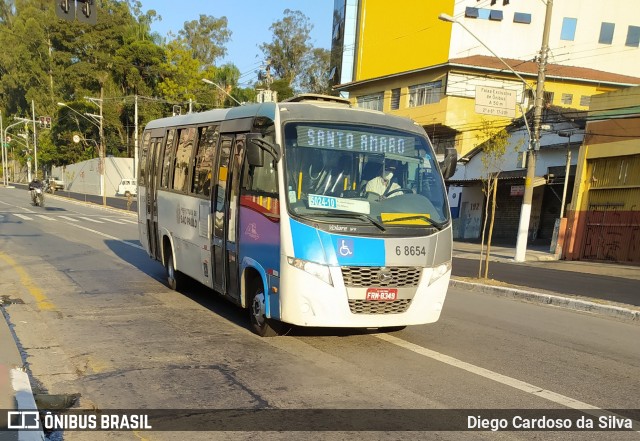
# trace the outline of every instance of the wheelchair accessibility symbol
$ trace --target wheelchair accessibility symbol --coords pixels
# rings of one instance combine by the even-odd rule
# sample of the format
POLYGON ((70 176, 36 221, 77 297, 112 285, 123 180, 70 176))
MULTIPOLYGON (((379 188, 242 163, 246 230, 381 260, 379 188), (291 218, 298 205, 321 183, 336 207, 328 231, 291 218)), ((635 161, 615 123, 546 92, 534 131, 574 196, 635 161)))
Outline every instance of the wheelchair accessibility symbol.
POLYGON ((354 254, 353 253, 354 244, 353 240, 347 239, 341 239, 339 240, 338 241, 338 252, 340 256, 344 257, 348 257, 354 254))

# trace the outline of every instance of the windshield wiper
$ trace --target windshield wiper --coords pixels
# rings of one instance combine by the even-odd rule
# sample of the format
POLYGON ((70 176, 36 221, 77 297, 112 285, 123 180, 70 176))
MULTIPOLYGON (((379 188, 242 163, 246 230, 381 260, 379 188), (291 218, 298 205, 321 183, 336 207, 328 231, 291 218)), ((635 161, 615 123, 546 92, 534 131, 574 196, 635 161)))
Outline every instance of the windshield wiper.
POLYGON ((434 221, 429 217, 425 215, 411 215, 409 216, 393 218, 394 219, 389 222, 405 221, 412 220, 421 220, 425 221, 432 226, 441 231, 443 227, 442 223, 439 223, 434 221))
POLYGON ((346 212, 340 212, 336 213, 332 211, 327 213, 328 216, 339 217, 354 218, 366 220, 373 224, 382 231, 387 231, 383 224, 373 217, 367 214, 362 213, 346 212))

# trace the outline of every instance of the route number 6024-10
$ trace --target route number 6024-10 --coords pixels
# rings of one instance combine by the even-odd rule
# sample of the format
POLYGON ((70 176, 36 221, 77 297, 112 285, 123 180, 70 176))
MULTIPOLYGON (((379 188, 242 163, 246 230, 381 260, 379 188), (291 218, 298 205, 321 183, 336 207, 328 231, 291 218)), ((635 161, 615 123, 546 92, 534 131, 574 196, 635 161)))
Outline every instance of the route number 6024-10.
POLYGON ((423 255, 426 256, 426 250, 424 246, 397 246, 395 251, 397 256, 419 256, 423 255))

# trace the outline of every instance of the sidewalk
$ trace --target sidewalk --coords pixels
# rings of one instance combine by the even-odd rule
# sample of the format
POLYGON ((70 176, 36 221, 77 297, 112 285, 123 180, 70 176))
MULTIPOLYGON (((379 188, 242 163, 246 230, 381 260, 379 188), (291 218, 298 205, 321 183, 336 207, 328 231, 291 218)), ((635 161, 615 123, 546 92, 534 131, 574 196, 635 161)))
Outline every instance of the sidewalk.
MULTIPOLYGON (((18 409, 23 410, 37 410, 28 375, 24 369, 24 365, 20 354, 18 350, 12 333, 3 311, 0 308, 0 409, 3 413, 0 417, 0 439, 4 441, 40 441, 45 439, 42 430, 28 431, 6 431, 8 423, 8 412, 18 409)), ((19 424, 18 420, 13 420, 11 424, 19 424)), ((27 423, 34 423, 30 419, 27 423)))
MULTIPOLYGON (((549 252, 549 247, 545 245, 529 245, 526 251, 526 264, 538 267, 542 267, 578 273, 598 274, 640 280, 640 266, 618 264, 616 263, 584 261, 575 261, 557 260, 554 255, 549 252)), ((481 246, 479 243, 453 241, 453 257, 472 259, 479 260, 480 256, 481 246)), ((525 262, 517 262, 514 260, 515 252, 515 246, 495 245, 491 246, 490 262, 497 262, 517 264, 525 264, 525 262)))
POLYGON ((460 242, 454 241, 453 252, 454 259, 451 286, 501 296, 533 302, 554 305, 585 312, 596 313, 619 319, 640 322, 640 266, 601 262, 556 260, 546 246, 528 246, 525 262, 516 262, 513 257, 515 253, 515 246, 492 246, 491 250, 488 280, 477 278, 481 247, 479 243, 460 242))

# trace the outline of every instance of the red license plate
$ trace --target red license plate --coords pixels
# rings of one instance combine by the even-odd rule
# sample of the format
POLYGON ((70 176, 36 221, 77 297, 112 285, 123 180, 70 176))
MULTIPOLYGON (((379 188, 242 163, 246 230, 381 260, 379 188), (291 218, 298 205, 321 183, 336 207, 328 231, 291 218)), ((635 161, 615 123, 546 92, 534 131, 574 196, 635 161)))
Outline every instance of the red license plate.
POLYGON ((366 301, 393 301, 397 299, 398 290, 389 288, 368 288, 366 294, 366 301))

